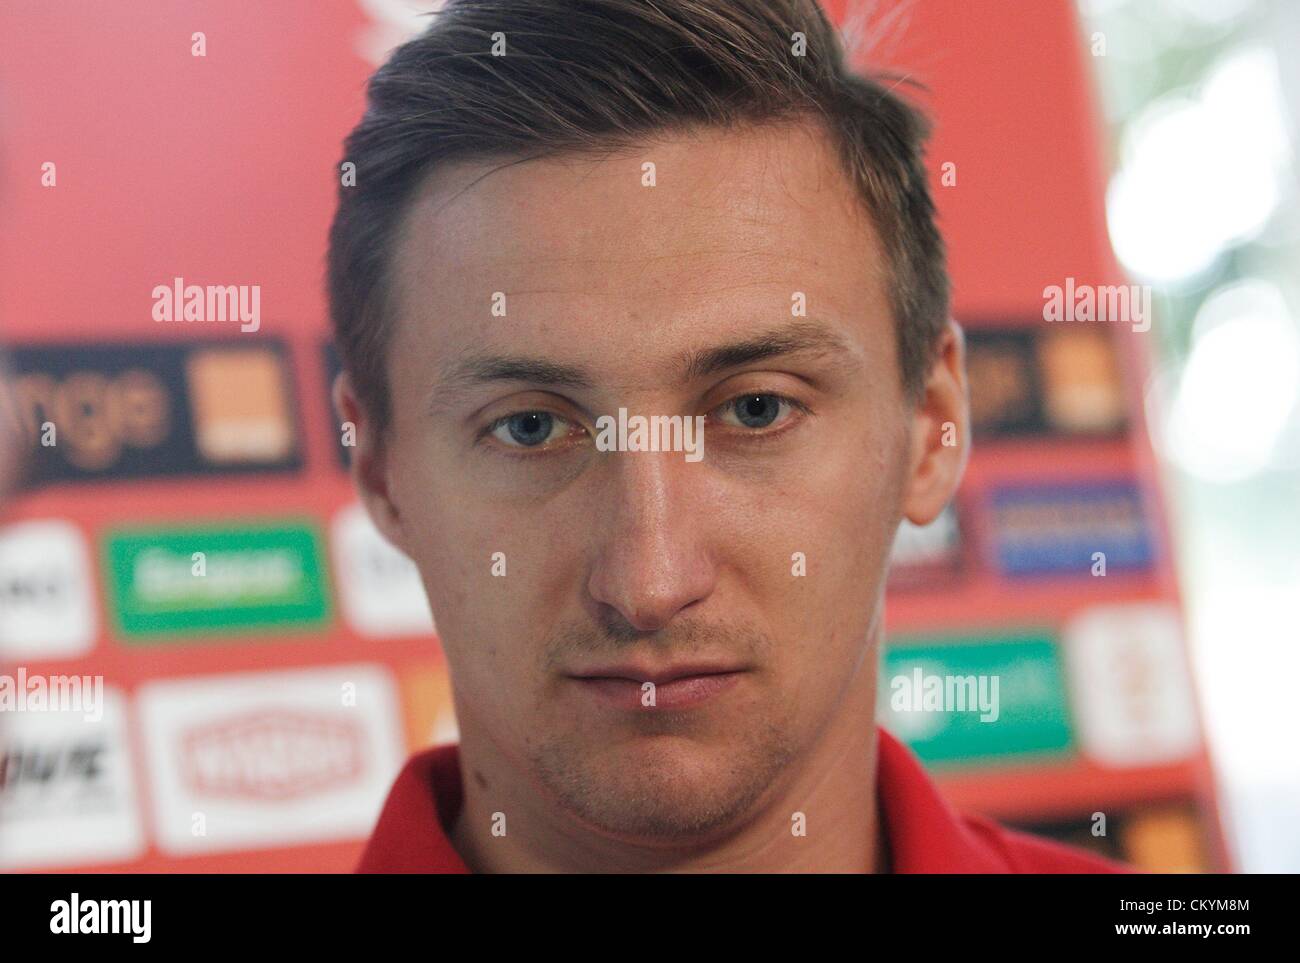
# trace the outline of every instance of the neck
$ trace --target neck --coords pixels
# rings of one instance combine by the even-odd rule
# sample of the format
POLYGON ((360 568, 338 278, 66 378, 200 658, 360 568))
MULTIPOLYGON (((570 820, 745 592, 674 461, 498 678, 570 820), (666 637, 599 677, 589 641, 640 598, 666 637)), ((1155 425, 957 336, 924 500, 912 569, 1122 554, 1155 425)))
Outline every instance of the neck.
POLYGON ((805 753, 795 761, 748 817, 721 837, 668 846, 609 838, 581 824, 528 783, 517 766, 503 756, 469 716, 461 725, 460 762, 465 793, 462 807, 449 836, 468 868, 477 873, 560 872, 783 872, 868 873, 888 870, 888 855, 876 802, 876 669, 879 635, 872 639, 834 717, 805 753), (493 813, 507 813, 506 833, 493 835, 493 813), (802 814, 803 834, 796 834, 796 814, 802 814))

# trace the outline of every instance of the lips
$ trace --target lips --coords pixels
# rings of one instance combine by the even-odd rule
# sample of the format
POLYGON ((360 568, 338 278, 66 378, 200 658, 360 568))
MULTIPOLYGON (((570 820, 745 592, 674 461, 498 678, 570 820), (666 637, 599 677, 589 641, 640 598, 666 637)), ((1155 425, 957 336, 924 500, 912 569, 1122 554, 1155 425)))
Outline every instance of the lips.
POLYGON ((642 669, 624 666, 593 669, 571 677, 583 693, 616 708, 649 712, 655 709, 685 709, 708 702, 735 686, 744 676, 745 670, 730 666, 708 665, 681 665, 660 669, 642 669))

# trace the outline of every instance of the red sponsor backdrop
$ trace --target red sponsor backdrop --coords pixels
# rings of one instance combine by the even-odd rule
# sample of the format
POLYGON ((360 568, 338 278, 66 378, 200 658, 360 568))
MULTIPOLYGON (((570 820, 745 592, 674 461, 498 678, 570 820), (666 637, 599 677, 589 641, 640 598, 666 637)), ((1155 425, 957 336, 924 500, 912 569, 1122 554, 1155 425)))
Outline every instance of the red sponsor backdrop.
MULTIPOLYGON (((62 484, 24 495, 10 509, 10 518, 68 518, 94 546, 107 528, 125 522, 159 523, 298 515, 315 517, 321 529, 354 497, 336 458, 321 349, 328 330, 322 284, 326 229, 331 216, 342 138, 360 115, 370 64, 357 52, 384 4, 342 0, 100 3, 17 0, 0 9, 0 333, 16 344, 193 339, 196 327, 152 320, 152 288, 180 275, 188 283, 261 285, 262 335, 283 339, 290 348, 304 464, 300 472, 278 475, 62 484), (40 184, 45 162, 57 164, 57 188, 40 184), (207 56, 192 56, 193 34, 202 31, 207 56)), ((971 324, 1018 324, 1041 316, 1043 287, 1069 277, 1100 284, 1121 280, 1104 231, 1102 152, 1085 43, 1070 3, 971 4, 961 0, 915 2, 875 43, 872 65, 898 67, 929 89, 916 95, 938 121, 928 157, 943 230, 949 242, 957 316, 971 324), (940 184, 941 164, 956 164, 956 186, 940 184)), ((997 480, 1034 480, 1044 468, 1081 478, 1126 474, 1140 478, 1154 508, 1159 562, 1149 577, 1009 587, 978 564, 944 591, 900 593, 889 601, 890 633, 944 634, 1030 622, 1056 625, 1094 602, 1178 598, 1148 444, 1142 435, 1138 389, 1145 366, 1143 339, 1126 328, 1117 334, 1128 371, 1134 427, 1129 437, 1107 442, 999 442, 977 447, 961 497, 973 500, 997 480)), ((29 672, 99 673, 131 695, 144 681, 371 661, 390 665, 398 682, 410 749, 419 744, 444 690, 432 637, 366 640, 351 629, 336 600, 328 629, 303 635, 128 648, 114 637, 110 612, 99 612, 100 636, 91 654, 77 660, 26 664, 29 672)), ((1010 820, 1051 822, 1107 805, 1121 809, 1164 798, 1196 801, 1213 865, 1226 865, 1204 756, 1174 764, 1115 771, 1080 762, 1052 768, 972 771, 943 779, 955 801, 1010 820)), ((148 778, 136 772, 148 850, 141 859, 89 869, 294 871, 350 869, 360 840, 184 857, 163 855, 151 833, 148 778)), ((966 523, 977 541, 982 523, 977 515, 966 523)), ((829 2, 831 15, 842 17, 844 3, 829 2)))

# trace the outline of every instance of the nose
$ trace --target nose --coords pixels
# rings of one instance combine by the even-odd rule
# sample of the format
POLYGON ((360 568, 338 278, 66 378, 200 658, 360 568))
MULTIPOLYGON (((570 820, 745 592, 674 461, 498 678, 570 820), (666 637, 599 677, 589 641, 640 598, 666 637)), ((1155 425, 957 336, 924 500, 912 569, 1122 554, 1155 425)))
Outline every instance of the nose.
POLYGON ((601 526, 588 583, 589 594, 597 604, 618 614, 631 628, 639 632, 655 631, 667 625, 677 613, 707 597, 713 591, 717 572, 709 552, 705 527, 700 524, 706 513, 701 464, 686 462, 681 452, 640 452, 613 452, 601 504, 591 506, 608 520, 601 526))

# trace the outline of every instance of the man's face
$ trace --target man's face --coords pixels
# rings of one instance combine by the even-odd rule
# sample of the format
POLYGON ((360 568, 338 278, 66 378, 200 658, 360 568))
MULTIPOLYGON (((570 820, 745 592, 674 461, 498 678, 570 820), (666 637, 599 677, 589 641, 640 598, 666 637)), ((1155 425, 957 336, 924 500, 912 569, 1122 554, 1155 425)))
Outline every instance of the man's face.
POLYGON ((413 203, 395 258, 396 323, 389 358, 392 421, 381 463, 384 509, 371 506, 383 530, 413 558, 423 577, 450 667, 462 734, 486 741, 539 791, 591 828, 626 839, 701 837, 742 819, 825 732, 851 690, 874 689, 875 653, 868 640, 911 466, 911 412, 903 398, 881 246, 826 141, 803 128, 771 127, 658 139, 616 156, 462 165, 439 171, 413 203), (689 461, 682 451, 598 451, 596 418, 622 409, 630 416, 705 416, 703 458, 689 461))

